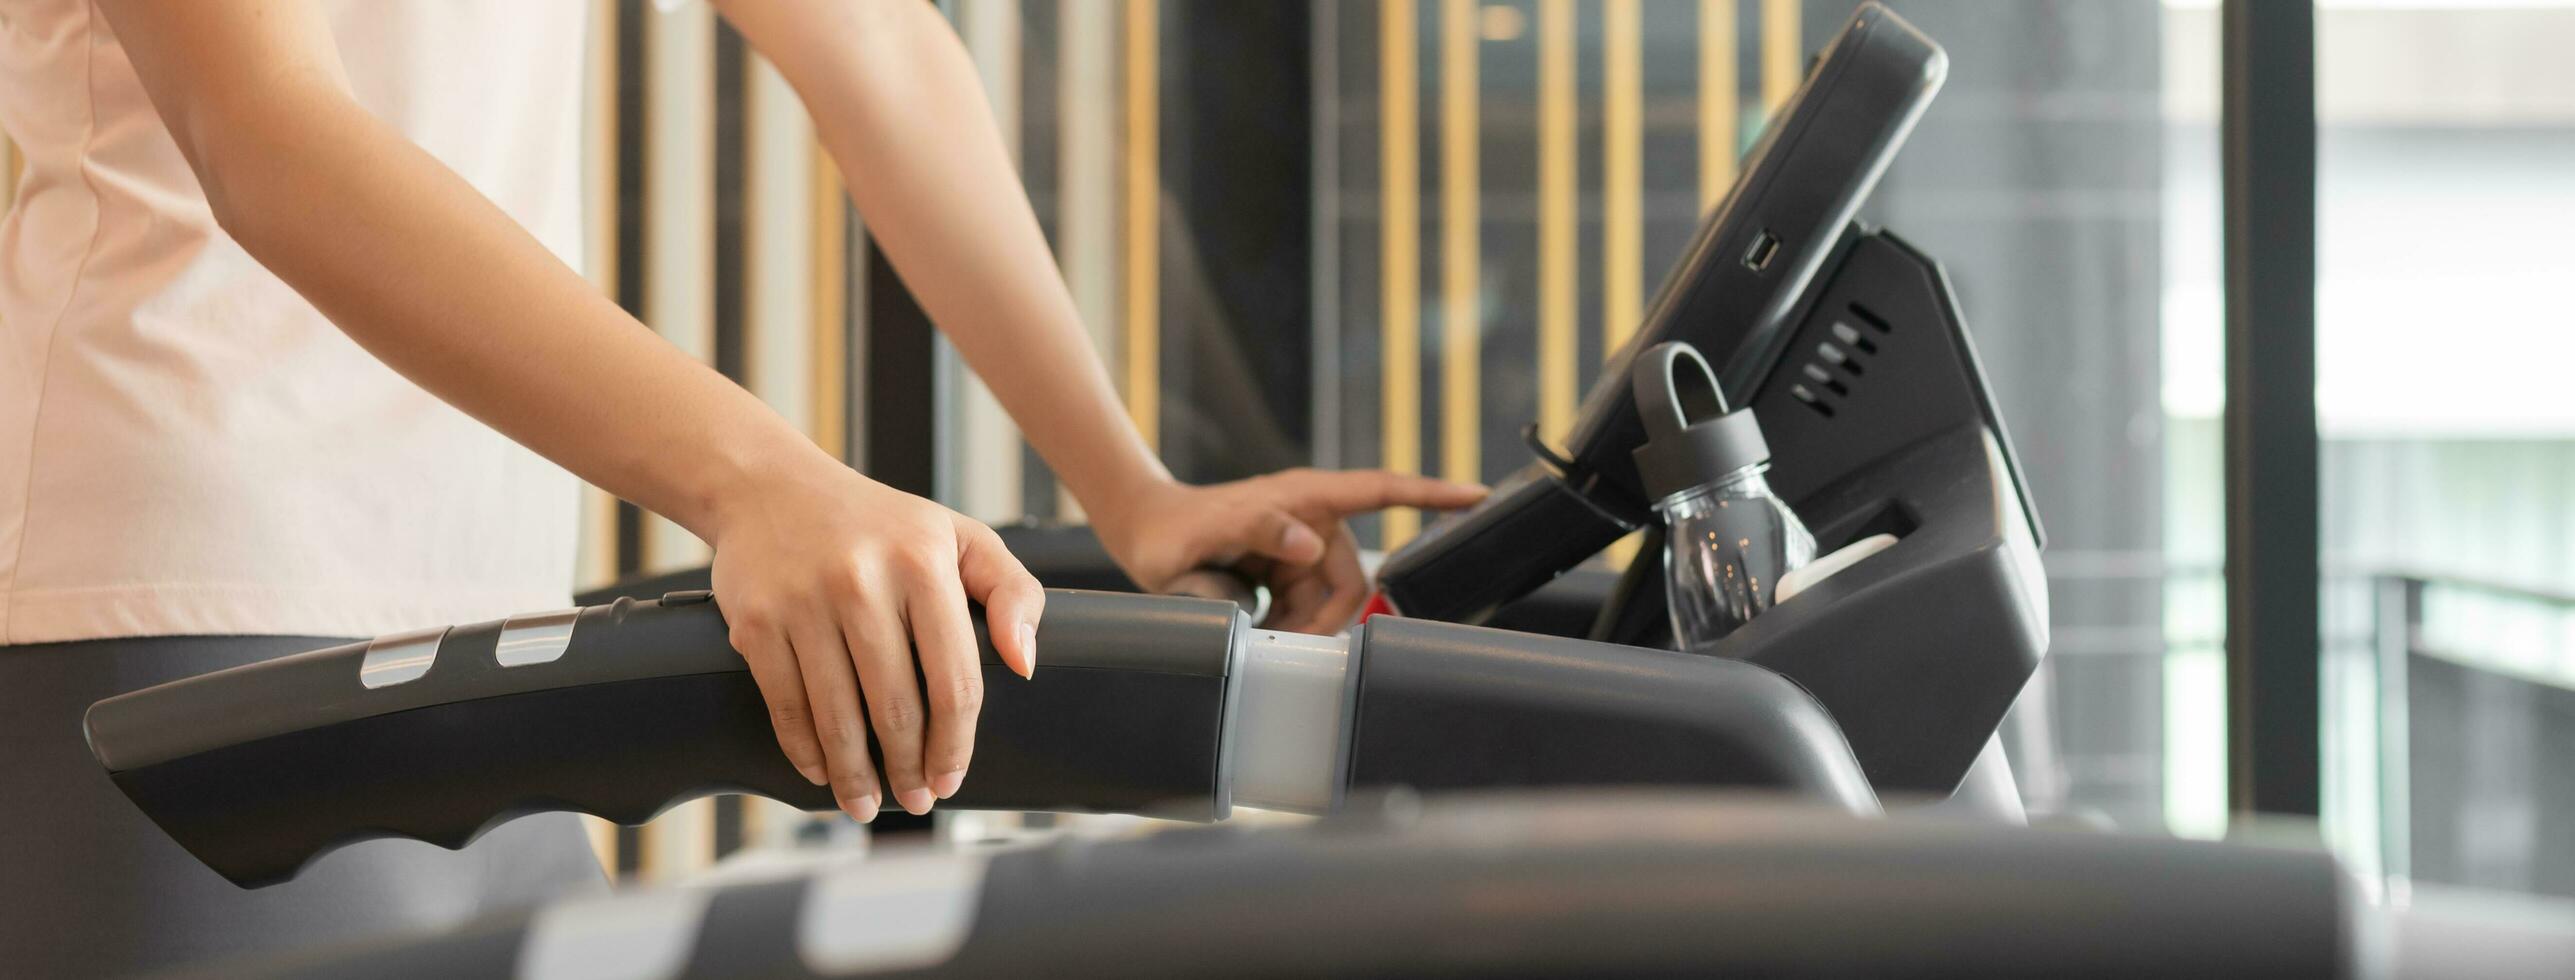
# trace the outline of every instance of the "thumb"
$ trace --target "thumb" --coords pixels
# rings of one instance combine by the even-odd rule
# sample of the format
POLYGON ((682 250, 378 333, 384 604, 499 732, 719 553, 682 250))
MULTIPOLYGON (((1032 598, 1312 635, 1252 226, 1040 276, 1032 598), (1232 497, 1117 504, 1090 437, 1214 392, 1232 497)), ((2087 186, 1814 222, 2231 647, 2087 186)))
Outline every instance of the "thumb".
POLYGON ((1045 595, 1040 585, 1008 550, 996 533, 982 523, 959 517, 960 583, 968 597, 984 605, 991 641, 1007 667, 1024 678, 1032 678, 1036 663, 1036 630, 1045 606, 1045 595))

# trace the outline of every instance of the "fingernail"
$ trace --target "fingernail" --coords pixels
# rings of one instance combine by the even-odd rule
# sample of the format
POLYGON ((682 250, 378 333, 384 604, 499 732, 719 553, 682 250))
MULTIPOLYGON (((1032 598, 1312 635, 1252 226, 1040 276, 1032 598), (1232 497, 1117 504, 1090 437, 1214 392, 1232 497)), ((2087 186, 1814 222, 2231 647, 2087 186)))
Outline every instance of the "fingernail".
POLYGON ((819 786, 827 784, 827 779, 821 767, 810 763, 803 763, 796 766, 798 772, 813 785, 819 786))
POLYGON ((1023 673, 1023 678, 1031 678, 1037 662, 1036 631, 1034 624, 1021 623, 1018 628, 1018 639, 1028 669, 1023 673))
POLYGON ((932 779, 932 787, 937 797, 942 800, 950 799, 960 787, 965 774, 965 770, 957 770, 938 775, 932 779))
POLYGON ((879 803, 875 794, 866 794, 854 800, 845 799, 840 801, 843 809, 855 820, 861 823, 871 822, 879 813, 879 803))
POLYGON ((924 815, 928 813, 934 801, 931 792, 925 788, 916 787, 896 793, 897 802, 904 810, 914 815, 924 815))

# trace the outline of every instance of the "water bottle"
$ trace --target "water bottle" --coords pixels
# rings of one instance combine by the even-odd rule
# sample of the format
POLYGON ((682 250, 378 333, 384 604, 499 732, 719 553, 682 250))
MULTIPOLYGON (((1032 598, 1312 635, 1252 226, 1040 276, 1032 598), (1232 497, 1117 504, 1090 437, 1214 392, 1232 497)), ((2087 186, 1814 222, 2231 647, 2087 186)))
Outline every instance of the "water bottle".
POLYGON ((1792 510, 1772 492, 1764 476, 1771 456, 1751 409, 1728 410, 1708 363, 1687 343, 1667 342, 1642 352, 1633 366, 1632 390, 1646 429, 1646 441, 1633 454, 1645 491, 1666 526, 1666 589, 1675 640, 1682 650, 1706 653, 1727 635, 1772 605, 1782 576, 1814 559, 1816 544, 1810 532, 1792 510))

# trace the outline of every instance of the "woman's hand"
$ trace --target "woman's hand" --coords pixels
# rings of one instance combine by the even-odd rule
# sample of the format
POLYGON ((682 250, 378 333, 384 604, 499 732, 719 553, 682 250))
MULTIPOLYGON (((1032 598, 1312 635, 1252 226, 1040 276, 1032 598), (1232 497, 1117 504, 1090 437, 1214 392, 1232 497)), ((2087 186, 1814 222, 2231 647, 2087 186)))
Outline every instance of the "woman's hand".
POLYGON ((779 744, 800 773, 819 786, 828 782, 840 806, 858 821, 871 820, 879 810, 879 784, 866 736, 873 727, 894 801, 916 815, 954 794, 966 775, 983 691, 978 648, 967 602, 982 602, 992 641, 1006 664, 1026 678, 1035 668, 1035 632, 1045 599, 1039 585, 990 528, 927 500, 888 488, 835 463, 765 480, 721 504, 706 532, 714 551, 712 577, 736 650, 744 657, 765 699, 779 744))
POLYGON ((1330 633, 1350 624, 1370 592, 1346 518, 1395 506, 1453 509, 1481 500, 1484 488, 1389 472, 1296 469, 1204 488, 1164 480, 1124 496, 1110 508, 1088 508, 1104 544, 1129 576, 1147 590, 1159 591, 1179 575, 1203 567, 1236 568, 1271 586, 1274 604, 1269 624, 1283 630, 1330 633))

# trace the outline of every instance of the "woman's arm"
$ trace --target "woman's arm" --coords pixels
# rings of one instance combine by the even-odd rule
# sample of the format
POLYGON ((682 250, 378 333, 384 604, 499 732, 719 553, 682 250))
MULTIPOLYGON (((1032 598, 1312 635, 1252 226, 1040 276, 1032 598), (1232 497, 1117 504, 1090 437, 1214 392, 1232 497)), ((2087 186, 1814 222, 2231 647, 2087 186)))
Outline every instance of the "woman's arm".
POLYGON ((1068 489, 1086 504, 1113 501, 1169 476, 1130 424, 1077 316, 999 135, 975 69, 948 24, 929 0, 717 0, 716 6, 797 90, 812 114, 819 140, 842 169, 850 195, 911 292, 991 389, 1068 489))
POLYGON ((994 642, 1021 674, 1031 671, 1042 592, 988 529, 936 505, 868 481, 826 455, 750 394, 673 348, 613 305, 466 182, 353 101, 325 23, 309 3, 268 0, 104 0, 100 5, 227 233, 371 353, 434 394, 607 490, 670 518, 715 546, 715 578, 736 645, 760 684, 786 755, 861 820, 873 817, 879 802, 865 735, 872 719, 896 801, 917 813, 954 791, 966 768, 982 688, 967 599, 986 602, 994 642), (914 644, 927 691, 914 681, 914 644))
POLYGON ((1389 473, 1300 471, 1204 489, 1176 485, 1130 424, 1080 322, 993 121, 979 78, 953 30, 927 0, 716 0, 723 13, 799 92, 868 225, 913 294, 989 386, 1051 468, 1082 503, 1114 555, 1140 583, 1151 589, 1200 564, 1244 564, 1277 587, 1281 627, 1329 631, 1349 622, 1367 592, 1344 516, 1391 506, 1458 507, 1478 499, 1481 489, 1389 473))

